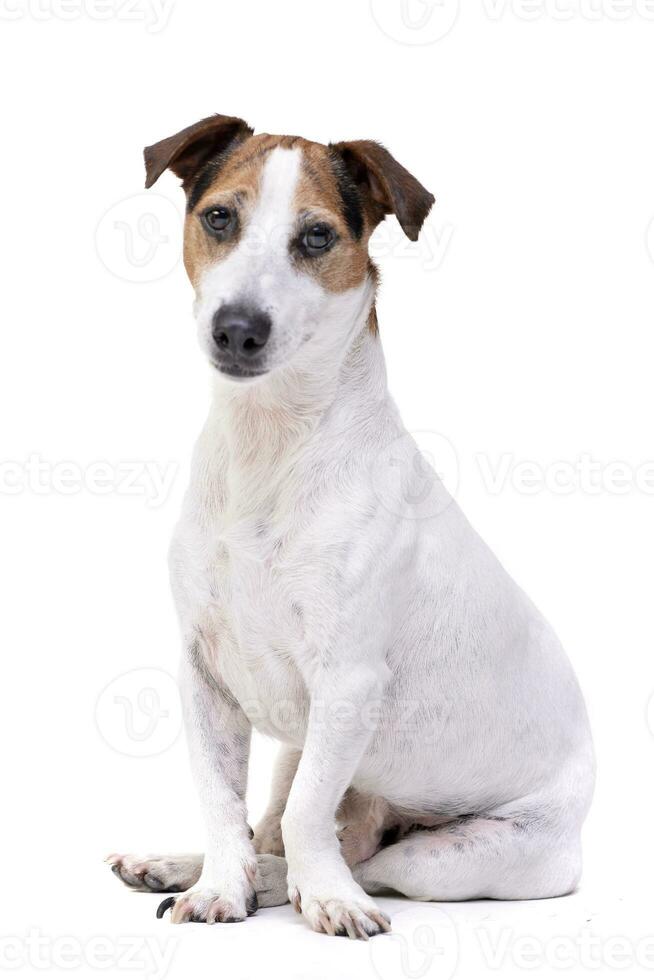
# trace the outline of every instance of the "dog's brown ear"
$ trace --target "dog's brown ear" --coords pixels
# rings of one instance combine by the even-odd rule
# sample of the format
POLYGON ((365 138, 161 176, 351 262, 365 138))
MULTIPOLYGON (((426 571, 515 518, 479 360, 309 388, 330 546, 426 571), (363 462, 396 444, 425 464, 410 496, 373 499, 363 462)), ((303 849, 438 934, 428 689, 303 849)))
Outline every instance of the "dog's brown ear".
POLYGON ((408 238, 415 241, 435 198, 378 142, 364 140, 332 144, 331 148, 342 158, 350 174, 370 208, 374 224, 378 223, 387 213, 394 213, 408 238))
POLYGON ((232 141, 245 139, 253 134, 253 130, 243 119, 220 115, 213 115, 202 120, 165 139, 145 148, 144 153, 146 172, 146 188, 150 188, 168 167, 185 182, 208 160, 225 149, 232 141))

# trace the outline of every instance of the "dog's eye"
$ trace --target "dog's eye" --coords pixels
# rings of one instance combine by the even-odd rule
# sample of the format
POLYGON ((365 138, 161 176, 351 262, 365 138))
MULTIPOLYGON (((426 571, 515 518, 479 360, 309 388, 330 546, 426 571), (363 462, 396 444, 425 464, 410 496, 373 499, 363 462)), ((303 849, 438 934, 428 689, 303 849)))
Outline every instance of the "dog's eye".
POLYGON ((203 220, 208 230, 213 233, 219 232, 224 232, 230 226, 232 219, 232 215, 229 209, 221 206, 211 208, 204 212, 203 216, 203 220))
POLYGON ((335 235, 328 225, 322 223, 318 223, 307 229, 303 237, 302 243, 307 253, 311 255, 316 255, 325 251, 331 246, 335 239, 335 235))

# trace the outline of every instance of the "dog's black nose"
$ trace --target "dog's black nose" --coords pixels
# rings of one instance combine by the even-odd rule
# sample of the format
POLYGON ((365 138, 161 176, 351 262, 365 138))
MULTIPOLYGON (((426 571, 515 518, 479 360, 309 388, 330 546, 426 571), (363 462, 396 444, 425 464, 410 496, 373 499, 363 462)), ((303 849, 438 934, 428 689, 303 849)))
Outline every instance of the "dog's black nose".
POLYGON ((214 314, 212 324, 212 335, 218 351, 232 356, 237 359, 252 358, 258 354, 267 343, 271 330, 271 319, 267 313, 237 305, 229 304, 223 306, 214 314))

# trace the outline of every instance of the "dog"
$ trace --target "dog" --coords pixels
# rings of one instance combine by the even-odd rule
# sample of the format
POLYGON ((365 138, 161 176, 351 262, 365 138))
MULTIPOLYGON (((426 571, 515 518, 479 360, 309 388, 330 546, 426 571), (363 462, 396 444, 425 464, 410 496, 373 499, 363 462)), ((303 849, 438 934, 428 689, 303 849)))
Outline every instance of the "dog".
POLYGON ((371 232, 390 213, 414 241, 435 199, 381 144, 365 140, 323 145, 299 137, 258 135, 241 119, 215 114, 145 149, 147 188, 168 168, 181 179, 186 196, 184 263, 193 287, 200 344, 212 367, 213 404, 194 453, 191 480, 170 553, 171 580, 182 632, 180 688, 191 761, 207 829, 205 855, 110 855, 111 868, 131 888, 180 893, 161 902, 159 918, 170 908, 173 923, 242 921, 259 907, 291 902, 315 931, 364 939, 390 929, 389 919, 371 897, 389 890, 420 900, 541 899, 574 891, 581 873, 580 831, 594 791, 594 756, 586 710, 573 670, 551 628, 474 531, 408 434, 387 391, 384 357, 374 308, 378 275, 367 251, 371 232), (245 798, 251 728, 281 741, 269 808, 253 834, 248 825, 245 798))

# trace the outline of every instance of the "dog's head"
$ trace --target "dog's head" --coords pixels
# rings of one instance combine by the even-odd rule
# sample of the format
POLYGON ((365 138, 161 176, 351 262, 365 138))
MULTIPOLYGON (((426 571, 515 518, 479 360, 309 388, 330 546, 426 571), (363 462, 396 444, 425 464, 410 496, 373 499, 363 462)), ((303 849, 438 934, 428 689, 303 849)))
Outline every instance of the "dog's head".
POLYGON ((376 274, 368 254, 368 238, 385 214, 393 212, 408 237, 414 241, 435 198, 381 146, 369 140, 323 145, 296 137, 256 135, 242 119, 215 115, 145 149, 146 187, 150 187, 167 168, 181 178, 187 199, 184 251, 185 267, 196 292, 196 311, 201 343, 212 364, 224 375, 240 381, 257 378, 280 366, 309 357, 318 358, 346 344, 358 322, 369 314, 376 274))

